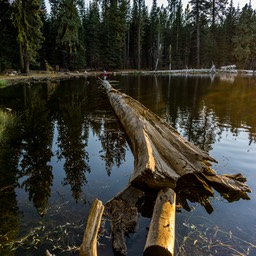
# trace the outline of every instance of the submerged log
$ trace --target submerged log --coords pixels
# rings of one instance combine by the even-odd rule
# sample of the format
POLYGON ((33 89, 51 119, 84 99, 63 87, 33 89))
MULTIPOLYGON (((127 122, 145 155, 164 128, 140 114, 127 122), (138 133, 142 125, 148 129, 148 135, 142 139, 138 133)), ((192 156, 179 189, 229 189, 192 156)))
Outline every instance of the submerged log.
POLYGON ((167 256, 174 256, 175 228, 176 204, 176 196, 175 192, 171 189, 162 189, 158 194, 156 202, 154 208, 154 210, 147 238, 146 244, 144 250, 144 256, 152 256, 156 255, 167 256))
POLYGON ((80 256, 97 256, 97 237, 104 209, 104 207, 101 201, 97 199, 96 198, 91 208, 87 222, 86 228, 84 234, 82 243, 80 247, 80 256))
POLYGON ((138 210, 137 205, 140 199, 144 196, 144 192, 129 185, 125 190, 121 192, 111 200, 104 205, 106 209, 105 213, 111 221, 112 244, 115 255, 119 255, 122 256, 127 255, 127 249, 125 241, 125 236, 129 233, 134 233, 138 222, 138 210))

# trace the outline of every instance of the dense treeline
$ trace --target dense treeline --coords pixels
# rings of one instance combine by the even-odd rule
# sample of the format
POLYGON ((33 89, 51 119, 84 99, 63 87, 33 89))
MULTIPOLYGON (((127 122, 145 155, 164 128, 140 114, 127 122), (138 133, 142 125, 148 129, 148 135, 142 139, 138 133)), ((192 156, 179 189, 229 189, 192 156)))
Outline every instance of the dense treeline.
POLYGON ((249 3, 242 8, 235 7, 232 0, 190 0, 188 5, 183 7, 180 0, 168 0, 168 7, 158 6, 157 0, 153 0, 151 10, 145 4, 145 0, 92 0, 86 8, 83 0, 49 0, 51 10, 48 14, 44 0, 13 0, 0 0, 0 70, 13 69, 19 69, 27 73, 31 69, 41 69, 61 67, 72 70, 85 68, 90 69, 154 69, 158 68, 165 69, 195 68, 210 67, 213 63, 218 67, 224 65, 236 64, 238 68, 254 69, 256 65, 256 12, 249 3))

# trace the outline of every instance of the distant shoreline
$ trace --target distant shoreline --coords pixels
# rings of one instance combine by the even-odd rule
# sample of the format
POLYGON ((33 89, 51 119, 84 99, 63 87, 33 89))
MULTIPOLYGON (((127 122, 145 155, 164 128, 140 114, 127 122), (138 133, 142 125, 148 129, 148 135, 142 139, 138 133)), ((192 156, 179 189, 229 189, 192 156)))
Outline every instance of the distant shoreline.
MULTIPOLYGON (((23 82, 37 82, 50 81, 63 80, 75 78, 85 78, 89 76, 99 76, 103 73, 100 71, 78 72, 58 72, 36 71, 31 71, 30 75, 20 74, 16 75, 12 74, 0 75, 0 81, 6 81, 7 85, 15 84, 23 82)), ((110 71, 106 73, 113 75, 118 74, 124 75, 141 74, 149 75, 160 74, 168 74, 175 75, 173 74, 182 75, 191 75, 189 74, 200 75, 205 74, 209 75, 211 74, 209 69, 184 69, 180 70, 160 70, 156 71, 148 70, 128 70, 110 71)), ((235 75, 256 75, 256 71, 250 70, 236 70, 231 72, 227 71, 216 70, 216 73, 212 73, 217 75, 223 74, 228 75, 226 74, 235 75)))

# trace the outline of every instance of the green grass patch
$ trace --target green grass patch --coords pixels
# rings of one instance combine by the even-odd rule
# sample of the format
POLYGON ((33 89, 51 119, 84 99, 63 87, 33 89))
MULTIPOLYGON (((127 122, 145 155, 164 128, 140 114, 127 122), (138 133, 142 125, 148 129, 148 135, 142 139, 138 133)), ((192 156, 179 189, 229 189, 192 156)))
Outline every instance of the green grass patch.
POLYGON ((6 87, 7 85, 7 81, 5 80, 0 80, 0 88, 6 87))

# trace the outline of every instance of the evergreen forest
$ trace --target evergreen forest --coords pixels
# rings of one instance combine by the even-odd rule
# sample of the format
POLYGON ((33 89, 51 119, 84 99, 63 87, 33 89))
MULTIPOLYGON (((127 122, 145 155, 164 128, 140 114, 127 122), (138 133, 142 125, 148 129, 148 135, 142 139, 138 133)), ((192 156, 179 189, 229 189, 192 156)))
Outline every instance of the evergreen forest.
POLYGON ((0 0, 0 71, 15 69, 27 74, 31 70, 44 70, 50 67, 56 69, 81 70, 85 69, 90 70, 146 69, 150 70, 155 69, 157 64, 158 69, 209 68, 213 63, 217 67, 225 65, 235 65, 241 69, 256 69, 256 12, 249 3, 244 6, 234 6, 233 1, 223 0, 190 0, 188 6, 183 6, 181 0, 169 0, 166 7, 158 5, 157 0, 153 0, 150 9, 145 5, 145 0, 92 0, 87 4, 82 0, 48 0, 51 8, 47 13, 45 0, 0 0))

